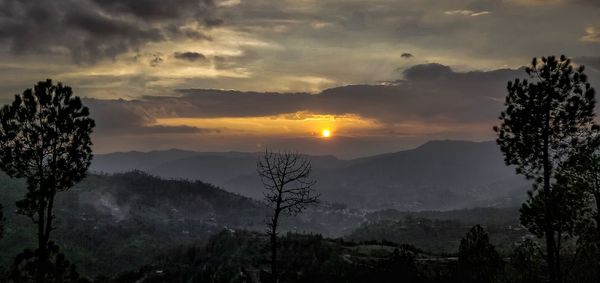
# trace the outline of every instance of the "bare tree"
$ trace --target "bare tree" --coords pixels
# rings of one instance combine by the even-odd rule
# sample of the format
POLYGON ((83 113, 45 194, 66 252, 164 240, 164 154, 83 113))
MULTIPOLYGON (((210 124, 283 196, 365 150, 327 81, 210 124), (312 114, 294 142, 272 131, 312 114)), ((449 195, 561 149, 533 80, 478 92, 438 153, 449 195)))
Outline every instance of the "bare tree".
POLYGON ((300 213, 310 205, 318 203, 319 195, 314 191, 313 187, 317 182, 310 177, 312 169, 310 161, 306 158, 297 153, 289 152, 274 152, 266 150, 264 155, 260 158, 257 164, 257 170, 266 191, 264 195, 266 202, 273 210, 273 214, 268 225, 267 235, 270 237, 271 261, 271 274, 274 282, 278 282, 277 255, 277 231, 280 215, 283 213, 287 215, 296 215, 300 213))

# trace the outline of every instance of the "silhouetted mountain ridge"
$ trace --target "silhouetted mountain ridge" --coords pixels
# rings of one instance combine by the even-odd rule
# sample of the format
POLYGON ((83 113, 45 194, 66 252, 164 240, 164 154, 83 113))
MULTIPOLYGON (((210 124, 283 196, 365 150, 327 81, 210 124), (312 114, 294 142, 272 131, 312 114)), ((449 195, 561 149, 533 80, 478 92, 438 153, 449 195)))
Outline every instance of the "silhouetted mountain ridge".
MULTIPOLYGON (((447 209, 455 209, 479 206, 509 206, 517 204, 523 199, 528 186, 524 179, 516 175, 513 169, 505 165, 501 154, 495 142, 480 142, 445 140, 428 142, 414 149, 349 160, 343 160, 330 156, 308 156, 314 166, 314 176, 318 182, 317 187, 326 201, 345 203, 353 207, 374 209, 391 208, 406 210, 447 209)), ((200 180, 218 185, 229 191, 255 198, 262 197, 262 185, 256 174, 256 162, 261 153, 227 152, 221 153, 215 152, 209 153, 172 150, 141 153, 119 153, 96 156, 91 169, 106 172, 118 172, 120 168, 143 170, 164 178, 200 180)))

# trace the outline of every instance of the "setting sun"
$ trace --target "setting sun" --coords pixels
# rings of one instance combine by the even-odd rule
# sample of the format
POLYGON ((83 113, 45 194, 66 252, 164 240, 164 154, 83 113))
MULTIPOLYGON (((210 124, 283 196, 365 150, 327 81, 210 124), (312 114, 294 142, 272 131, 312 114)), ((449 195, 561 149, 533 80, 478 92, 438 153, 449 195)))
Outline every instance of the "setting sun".
POLYGON ((321 135, 322 133, 322 137, 327 138, 331 136, 331 131, 328 129, 323 129, 321 135))

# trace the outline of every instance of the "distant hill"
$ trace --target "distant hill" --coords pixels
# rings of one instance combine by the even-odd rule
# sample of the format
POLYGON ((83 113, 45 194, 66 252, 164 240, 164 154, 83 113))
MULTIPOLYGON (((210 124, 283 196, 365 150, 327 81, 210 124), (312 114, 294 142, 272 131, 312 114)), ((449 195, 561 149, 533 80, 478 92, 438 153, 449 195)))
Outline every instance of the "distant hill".
POLYGON ((323 178, 321 185, 329 198, 343 196, 349 204, 376 209, 393 208, 404 210, 443 210, 483 206, 511 206, 521 202, 528 187, 524 179, 516 175, 513 169, 505 166, 500 152, 496 144, 492 142, 434 141, 424 144, 416 149, 352 160, 349 166, 342 168, 323 178))
MULTIPOLYGON (((197 152, 172 149, 165 151, 140 152, 134 151, 95 155, 91 167, 91 171, 95 172, 114 173, 125 172, 133 170, 140 170, 163 178, 174 179, 201 180, 224 188, 229 191, 242 194, 251 197, 258 198, 262 197, 262 185, 256 173, 256 162, 262 153, 226 152, 197 152)), ((327 170, 347 165, 348 161, 341 160, 331 156, 310 156, 313 165, 316 170, 327 170)))
MULTIPOLYGON (((516 175, 513 169, 504 165, 500 151, 494 142, 447 141, 431 141, 415 149, 351 160, 341 160, 331 156, 309 156, 313 164, 317 187, 326 201, 346 203, 352 207, 372 209, 394 208, 403 210, 454 209, 482 206, 512 206, 521 202, 524 198, 528 186, 524 179, 516 175)), ((95 156, 91 170, 113 173, 133 169, 139 169, 164 178, 202 180, 224 188, 229 191, 242 194, 249 197, 258 198, 262 197, 262 187, 255 171, 255 165, 260 153, 243 153, 237 152, 209 153, 175 150, 164 151, 115 153, 95 156)))
POLYGON ((135 170, 149 171, 155 167, 168 162, 198 155, 198 152, 173 149, 172 150, 144 152, 135 151, 125 152, 120 152, 101 155, 94 155, 92 166, 92 170, 100 171, 108 173, 119 173, 135 170))

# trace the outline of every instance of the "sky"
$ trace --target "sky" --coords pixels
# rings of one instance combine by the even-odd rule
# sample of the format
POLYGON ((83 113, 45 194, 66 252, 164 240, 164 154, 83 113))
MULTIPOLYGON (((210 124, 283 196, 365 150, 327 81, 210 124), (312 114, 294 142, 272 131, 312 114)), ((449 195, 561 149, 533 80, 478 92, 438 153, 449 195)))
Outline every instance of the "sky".
POLYGON ((495 138, 492 129, 503 106, 506 82, 526 75, 522 69, 533 57, 564 54, 584 65, 593 85, 600 89, 600 1, 596 0, 189 0, 0 0, 0 103, 9 103, 14 95, 49 77, 68 85, 83 99, 98 124, 93 135, 95 153, 136 150, 144 151, 176 148, 203 151, 260 151, 267 147, 350 158, 407 149, 433 139, 488 140, 495 138), (324 129, 330 130, 331 136, 323 138, 324 129))

